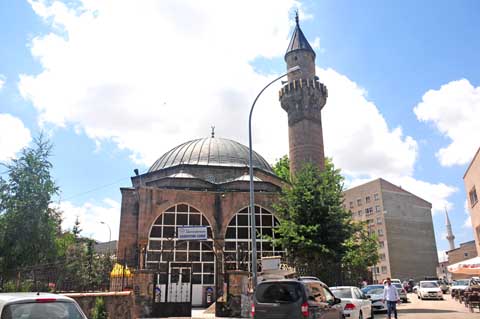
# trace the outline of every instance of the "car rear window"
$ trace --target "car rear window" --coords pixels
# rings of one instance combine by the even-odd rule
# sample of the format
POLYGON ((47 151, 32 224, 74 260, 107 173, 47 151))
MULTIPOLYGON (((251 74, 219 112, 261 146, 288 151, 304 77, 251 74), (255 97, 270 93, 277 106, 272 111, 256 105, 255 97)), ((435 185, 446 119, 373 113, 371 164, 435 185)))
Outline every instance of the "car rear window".
POLYGON ((259 285, 256 290, 255 295, 258 302, 263 303, 292 303, 297 301, 301 298, 303 293, 301 284, 297 283, 288 283, 275 282, 271 283, 264 283, 259 285))
POLYGON ((1 315, 1 319, 84 319, 84 318, 74 303, 70 302, 60 302, 39 303, 20 303, 7 305, 3 310, 1 315))
POLYGON ((352 298, 352 295, 351 288, 331 288, 332 291, 335 296, 335 297, 340 298, 352 298))

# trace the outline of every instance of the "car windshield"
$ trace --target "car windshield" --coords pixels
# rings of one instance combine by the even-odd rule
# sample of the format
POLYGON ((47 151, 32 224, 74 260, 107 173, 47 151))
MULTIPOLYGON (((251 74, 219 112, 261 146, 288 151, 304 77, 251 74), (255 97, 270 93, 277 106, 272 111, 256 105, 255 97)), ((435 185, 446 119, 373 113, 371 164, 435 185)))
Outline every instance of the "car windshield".
POLYGON ((453 285, 454 286, 461 286, 468 285, 468 280, 458 280, 454 282, 453 285))
POLYGON ((2 310, 1 319, 84 319, 84 318, 74 303, 70 302, 53 302, 49 303, 21 303, 8 305, 2 310))
POLYGON ((335 296, 335 297, 340 298, 352 298, 352 293, 351 288, 331 288, 331 290, 335 296))
POLYGON ((301 298, 302 294, 302 287, 300 283, 288 282, 274 282, 270 283, 264 283, 259 285, 256 290, 255 295, 258 302, 263 303, 291 303, 295 302, 301 298))
POLYGON ((362 289, 362 291, 366 294, 374 295, 379 294, 383 294, 384 286, 380 285, 376 285, 372 286, 368 286, 362 289))
POLYGON ((397 283, 392 283, 392 285, 393 285, 398 289, 402 289, 402 285, 397 283))
POLYGON ((421 284, 420 282, 420 287, 423 288, 437 288, 438 286, 436 282, 422 282, 421 284))

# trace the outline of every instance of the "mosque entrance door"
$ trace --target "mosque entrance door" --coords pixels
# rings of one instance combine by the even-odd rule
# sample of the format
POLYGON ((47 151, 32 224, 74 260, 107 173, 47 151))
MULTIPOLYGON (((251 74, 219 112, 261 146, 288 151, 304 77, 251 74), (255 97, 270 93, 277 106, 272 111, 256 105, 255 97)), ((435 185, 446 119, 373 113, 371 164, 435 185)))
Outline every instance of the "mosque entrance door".
POLYGON ((152 317, 162 318, 169 317, 191 317, 192 303, 192 267, 190 263, 175 263, 173 262, 168 265, 168 273, 156 273, 154 276, 154 289, 153 296, 152 317))

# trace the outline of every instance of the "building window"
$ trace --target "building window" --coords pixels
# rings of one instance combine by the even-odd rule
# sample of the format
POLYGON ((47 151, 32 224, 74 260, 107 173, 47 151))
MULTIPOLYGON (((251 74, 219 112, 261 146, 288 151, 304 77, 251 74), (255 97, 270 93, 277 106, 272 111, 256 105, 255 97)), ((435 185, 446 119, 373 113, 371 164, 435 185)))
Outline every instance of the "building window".
POLYGON ((349 207, 352 208, 354 207, 354 205, 353 201, 350 201, 349 203, 349 207))
POLYGON ((375 223, 373 219, 367 219, 367 224, 370 225, 374 225, 375 223))
POLYGON ((206 284, 210 285, 214 284, 215 264, 215 259, 213 249, 212 229, 208 221, 203 214, 193 207, 185 204, 179 204, 169 208, 157 218, 151 228, 147 250, 146 259, 147 267, 153 269, 167 269, 168 262, 183 262, 192 264, 192 283, 199 284, 206 284), (176 231, 178 227, 187 225, 194 226, 206 226, 208 239, 203 241, 181 241, 176 239, 176 231))
POLYGON ((378 234, 379 236, 383 236, 384 234, 383 229, 378 229, 378 234))
POLYGON ((362 216, 362 210, 358 210, 357 214, 359 215, 357 216, 362 216))
POLYGON ((381 207, 378 205, 376 205, 375 208, 376 213, 380 213, 381 211, 381 207))
POLYGON ((464 257, 468 257, 469 255, 466 251, 464 254, 464 257))
POLYGON ((384 245, 384 241, 379 241, 379 246, 380 248, 384 248, 385 244, 384 245))
MULTIPOLYGON (((251 233, 249 207, 247 207, 237 213, 231 220, 227 228, 225 238, 225 252, 224 256, 226 269, 231 270, 240 269, 245 270, 249 270, 251 255, 251 233)), ((275 256, 280 256, 284 254, 281 248, 273 245, 271 241, 264 238, 267 236, 275 239, 275 235, 274 228, 279 225, 279 221, 268 211, 262 207, 256 206, 255 208, 257 236, 256 245, 257 243, 257 257, 259 261, 262 257, 275 256)))
POLYGON ((473 207, 478 201, 478 197, 476 191, 475 186, 470 190, 469 195, 471 207, 473 207))
POLYGON ((374 195, 374 200, 377 201, 379 200, 379 195, 380 194, 376 193, 374 195))
POLYGON ((367 216, 373 214, 373 209, 374 208, 370 207, 365 209, 365 213, 367 216))
POLYGON ((357 200, 357 206, 361 206, 362 204, 362 199, 360 198, 358 199, 357 200))
POLYGON ((377 217, 376 222, 377 220, 377 224, 382 224, 382 218, 381 217, 377 217))
POLYGON ((381 272, 384 274, 388 273, 387 272, 387 267, 386 266, 382 266, 381 268, 381 272))
POLYGON ((379 254, 379 257, 380 261, 385 261, 386 257, 385 254, 379 254))
POLYGON ((370 196, 366 196, 365 201, 366 203, 370 203, 371 199, 371 197, 370 196))

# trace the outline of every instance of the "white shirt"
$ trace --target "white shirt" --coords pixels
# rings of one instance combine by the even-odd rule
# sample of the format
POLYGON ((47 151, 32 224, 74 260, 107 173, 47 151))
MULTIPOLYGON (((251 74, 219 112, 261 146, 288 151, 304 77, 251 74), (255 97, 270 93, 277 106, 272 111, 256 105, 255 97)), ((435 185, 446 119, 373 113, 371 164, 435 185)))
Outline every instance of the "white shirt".
POLYGON ((393 284, 389 286, 387 283, 384 287, 384 291, 383 298, 384 299, 388 301, 395 301, 395 302, 399 300, 399 297, 398 292, 396 288, 393 284))

